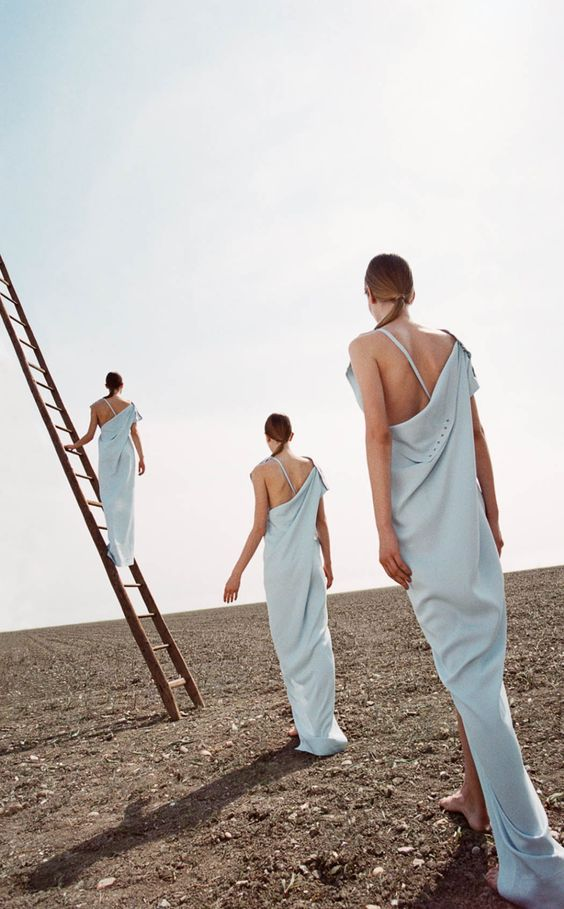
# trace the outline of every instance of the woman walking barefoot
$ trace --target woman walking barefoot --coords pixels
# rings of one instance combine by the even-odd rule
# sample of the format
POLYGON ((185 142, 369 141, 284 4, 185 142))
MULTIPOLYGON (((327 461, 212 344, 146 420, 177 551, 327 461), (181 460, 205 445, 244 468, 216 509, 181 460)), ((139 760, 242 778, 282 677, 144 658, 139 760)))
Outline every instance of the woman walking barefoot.
POLYGON ((347 741, 334 716, 335 680, 333 650, 327 622, 326 590, 333 582, 328 528, 322 498, 327 488, 319 470, 311 459, 295 456, 288 445, 293 437, 290 419, 285 415, 271 414, 265 424, 266 440, 272 454, 255 468, 251 474, 255 495, 255 515, 252 529, 224 590, 224 603, 236 601, 243 573, 264 536, 264 576, 270 629, 292 709, 294 724, 289 734, 298 736, 300 741, 297 749, 317 755, 330 755, 345 749, 347 741), (323 557, 323 570, 320 558, 320 550, 323 557))
POLYGON ((142 419, 134 404, 122 398, 123 380, 119 373, 109 372, 106 378, 107 396, 91 405, 90 424, 86 434, 76 442, 65 446, 68 451, 82 447, 93 439, 98 426, 100 427, 99 448, 99 477, 100 493, 108 534, 108 554, 117 567, 132 565, 134 561, 134 514, 135 446, 139 459, 138 474, 142 475, 145 471, 145 462, 137 422, 142 419))
POLYGON ((413 323, 408 312, 414 297, 412 274, 406 261, 395 255, 379 255, 369 263, 364 287, 377 330, 359 336, 350 345, 351 365, 347 374, 365 415, 367 457, 380 545, 380 561, 388 575, 404 587, 432 650, 438 674, 452 696, 457 709, 465 757, 466 777, 462 790, 444 804, 447 809, 463 811, 474 828, 482 829, 490 818, 500 866, 488 873, 488 883, 508 900, 527 909, 564 909, 564 850, 550 835, 546 814, 526 772, 512 724, 503 679, 506 632, 504 590, 499 555, 502 545, 491 463, 474 396, 478 386, 467 349, 450 334, 413 323))

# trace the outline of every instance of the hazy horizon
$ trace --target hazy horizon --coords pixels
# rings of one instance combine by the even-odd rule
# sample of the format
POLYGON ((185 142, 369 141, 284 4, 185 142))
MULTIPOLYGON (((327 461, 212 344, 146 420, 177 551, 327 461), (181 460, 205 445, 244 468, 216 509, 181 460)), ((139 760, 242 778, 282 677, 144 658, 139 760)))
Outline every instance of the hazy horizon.
MULTIPOLYGON (((51 628, 61 629, 78 625, 86 625, 102 623, 126 621, 121 610, 119 615, 110 618, 50 625, 41 625, 34 628, 25 628, 0 631, 0 635, 39 630, 47 630, 51 628)), ((249 602, 238 602, 227 605, 223 603, 208 607, 204 607, 172 612, 167 614, 178 616, 184 614, 188 615, 197 612, 210 612, 222 609, 227 610, 251 608, 263 605, 266 610, 266 603, 263 599, 249 602)), ((328 594, 329 605, 331 608, 331 601, 338 597, 345 597, 349 594, 354 596, 364 592, 371 593, 389 590, 397 585, 392 583, 370 588, 362 588, 334 593, 329 589, 328 594)), ((546 570, 551 570, 564 567, 564 562, 560 564, 535 568, 504 572, 504 576, 546 570)))
MULTIPOLYGON (((333 552, 336 593, 391 584, 380 566, 365 459, 362 416, 344 377, 349 340, 372 327, 362 292, 365 265, 376 252, 397 251, 410 262, 415 280, 414 320, 452 330, 471 352, 480 387, 476 397, 492 454, 505 544, 502 562, 504 572, 561 564, 562 453, 560 241, 564 216, 560 124, 555 115, 564 102, 559 37, 563 7, 477 3, 358 0, 346 10, 334 0, 164 2, 157 7, 148 0, 59 0, 51 2, 3 0, 0 10, 3 37, 0 247, 8 269, 66 405, 80 433, 86 430, 91 402, 102 395, 105 372, 117 369, 144 418, 140 426, 148 467, 136 490, 136 557, 163 613, 220 606, 223 587, 252 523, 253 505, 249 471, 267 455, 262 430, 268 412, 287 411, 295 428, 295 451, 315 457, 331 486, 326 501, 333 552)), ((0 458, 1 565, 4 607, 0 629, 33 628, 122 617, 7 337, 0 331, 0 379, 4 420, 0 458)), ((242 579, 241 604, 264 601, 260 552, 242 579)), ((87 453, 97 463, 96 442, 87 453)))

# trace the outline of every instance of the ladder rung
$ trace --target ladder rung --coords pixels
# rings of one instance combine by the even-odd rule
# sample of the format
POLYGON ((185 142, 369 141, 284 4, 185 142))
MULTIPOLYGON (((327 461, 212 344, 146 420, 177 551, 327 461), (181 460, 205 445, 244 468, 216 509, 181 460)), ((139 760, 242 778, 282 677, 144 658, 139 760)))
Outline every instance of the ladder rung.
POLYGON ((186 680, 181 677, 174 680, 169 681, 169 686, 171 689, 183 686, 186 684, 186 680))
MULTIPOLYGON (((17 301, 12 298, 12 297, 0 292, 0 297, 1 297, 16 306, 18 305, 17 301)), ((6 286, 8 286, 7 283, 6 286)))
POLYGON ((27 317, 0 255, 0 314, 4 319, 10 338, 14 341, 15 351, 26 381, 39 408, 53 445, 97 549, 102 558, 105 569, 137 645, 149 669, 165 707, 172 721, 181 720, 181 715, 173 689, 183 686, 196 706, 203 706, 201 695, 156 604, 153 600, 145 581, 135 582, 135 577, 143 577, 135 563, 129 576, 130 583, 123 584, 128 575, 121 576, 104 555, 110 527, 98 524, 97 520, 106 518, 96 471, 84 449, 76 446, 80 443, 69 412, 64 404, 27 317), (138 588, 143 602, 134 604, 125 588, 138 588), (173 665, 165 669, 161 665, 160 656, 149 655, 166 652, 173 665), (62 453, 80 458, 80 463, 65 460, 62 453), (76 478, 91 482, 89 487, 72 482, 76 478), (145 619, 153 619, 154 625, 148 628, 140 623, 145 619), (168 679, 168 672, 179 673, 179 678, 168 679), (107 535, 97 537, 93 532, 95 528, 107 535), (24 328, 24 337, 18 334, 20 326, 24 328), (42 390, 47 390, 51 397, 46 399, 42 390), (95 507, 101 509, 101 513, 91 511, 95 507), (66 442, 59 432, 67 434, 66 442), (143 613, 136 613, 137 608, 143 609, 143 613), (58 424, 54 423, 57 418, 62 421, 58 424), (87 495, 96 496, 87 500, 87 495), (28 361, 27 356, 36 358, 28 361))

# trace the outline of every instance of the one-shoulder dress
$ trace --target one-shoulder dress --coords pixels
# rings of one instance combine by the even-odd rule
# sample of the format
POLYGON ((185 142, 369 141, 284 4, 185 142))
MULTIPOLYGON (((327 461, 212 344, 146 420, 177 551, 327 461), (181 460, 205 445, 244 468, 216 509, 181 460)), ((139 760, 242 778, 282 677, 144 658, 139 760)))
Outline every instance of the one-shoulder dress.
POLYGON ((319 502, 327 487, 318 468, 314 464, 304 484, 296 491, 281 461, 276 457, 270 458, 279 465, 294 495, 289 501, 269 509, 264 549, 264 578, 270 630, 280 665, 300 742, 297 749, 320 756, 330 755, 345 749, 347 741, 334 715, 335 689, 335 671, 331 637, 328 626, 326 599, 326 586, 321 564, 320 544, 317 538, 316 525, 319 502))
MULTIPOLYGON (((457 339, 431 395, 409 353, 390 331, 379 329, 403 352, 428 398, 428 405, 411 419, 390 427, 392 439, 391 472, 392 514, 402 556, 412 570, 412 582, 407 593, 417 619, 431 648, 438 674, 451 695, 463 721, 484 794, 499 859, 498 891, 503 897, 527 909, 564 909, 564 849, 551 836, 546 813, 525 769, 512 722, 503 680, 506 639, 506 613, 503 576, 497 550, 486 516, 483 497, 477 481, 471 406, 471 397, 478 387, 469 352, 457 339)), ((361 407, 362 396, 351 366, 346 373, 361 407)))
POLYGON ((104 400, 115 415, 101 426, 99 438, 99 475, 100 495, 107 527, 108 539, 108 555, 117 567, 133 565, 134 560, 134 492, 136 468, 136 461, 134 448, 131 438, 131 427, 142 418, 133 402, 117 413, 105 397, 104 400))

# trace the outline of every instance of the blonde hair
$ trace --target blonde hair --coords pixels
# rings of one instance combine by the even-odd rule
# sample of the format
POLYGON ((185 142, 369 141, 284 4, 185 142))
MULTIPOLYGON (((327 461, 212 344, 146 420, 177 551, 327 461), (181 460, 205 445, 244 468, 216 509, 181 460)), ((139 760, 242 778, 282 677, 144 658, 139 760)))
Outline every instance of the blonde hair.
POLYGON ((401 256, 394 254, 380 254, 372 259, 368 266, 365 277, 365 285, 370 291, 373 298, 381 302, 393 302, 394 306, 386 316, 376 325, 380 328, 396 319, 405 307, 411 303, 414 297, 413 276, 408 264, 401 256))

